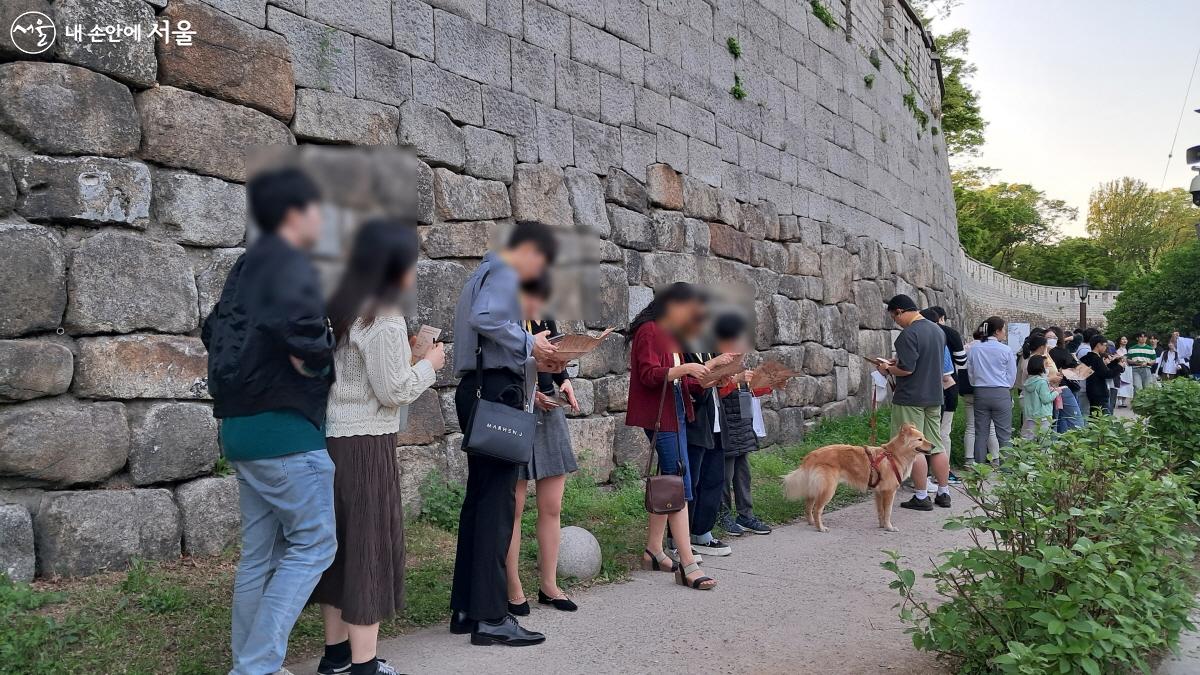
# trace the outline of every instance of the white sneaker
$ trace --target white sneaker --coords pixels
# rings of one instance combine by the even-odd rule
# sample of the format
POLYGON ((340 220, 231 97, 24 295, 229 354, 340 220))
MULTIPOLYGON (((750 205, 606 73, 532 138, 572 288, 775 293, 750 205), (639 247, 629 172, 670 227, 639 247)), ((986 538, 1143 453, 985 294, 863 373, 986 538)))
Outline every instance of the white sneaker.
POLYGON ((693 551, 698 551, 702 553, 718 557, 722 557, 731 555, 732 551, 728 545, 717 539, 713 538, 708 543, 693 543, 693 551))

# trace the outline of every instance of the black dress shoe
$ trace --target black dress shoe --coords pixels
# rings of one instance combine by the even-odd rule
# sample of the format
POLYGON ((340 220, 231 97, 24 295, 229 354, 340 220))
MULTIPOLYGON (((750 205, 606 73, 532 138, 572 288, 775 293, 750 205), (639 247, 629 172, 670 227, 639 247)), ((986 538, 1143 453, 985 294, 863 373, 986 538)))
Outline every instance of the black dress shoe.
POLYGON ((527 599, 518 604, 510 602, 507 605, 509 614, 516 616, 528 616, 530 613, 530 606, 527 599))
POLYGON ((540 590, 538 600, 540 604, 547 605, 552 605, 555 609, 572 612, 578 609, 577 605, 573 601, 566 597, 558 598, 552 598, 540 590))
POLYGON ((471 644, 484 646, 489 645, 528 646, 542 643, 545 639, 544 635, 521 627, 513 616, 507 615, 496 623, 479 621, 471 635, 471 644))
POLYGON ((467 634, 472 632, 475 628, 477 621, 470 619, 464 611, 460 610, 453 610, 450 622, 450 632, 454 634, 467 634))

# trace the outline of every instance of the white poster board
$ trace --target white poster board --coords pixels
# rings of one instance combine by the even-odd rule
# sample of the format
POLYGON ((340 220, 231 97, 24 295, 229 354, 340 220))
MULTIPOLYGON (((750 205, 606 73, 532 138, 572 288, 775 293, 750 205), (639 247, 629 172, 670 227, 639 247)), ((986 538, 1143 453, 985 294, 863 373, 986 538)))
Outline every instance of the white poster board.
POLYGON ((1008 345, 1014 353, 1019 353, 1026 339, 1029 335, 1031 330, 1031 324, 1012 322, 1007 324, 1008 332, 1008 345))

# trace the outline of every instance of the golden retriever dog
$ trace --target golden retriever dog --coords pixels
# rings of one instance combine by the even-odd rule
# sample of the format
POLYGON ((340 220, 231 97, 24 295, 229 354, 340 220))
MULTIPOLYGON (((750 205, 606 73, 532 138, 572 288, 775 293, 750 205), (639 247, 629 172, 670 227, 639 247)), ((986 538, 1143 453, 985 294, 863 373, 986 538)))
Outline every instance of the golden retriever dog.
POLYGON ((881 447, 873 447, 838 444, 821 447, 808 454, 798 468, 784 477, 784 493, 786 498, 793 501, 805 499, 807 508, 807 521, 821 532, 829 531, 822 523, 822 511, 832 498, 839 483, 845 483, 861 491, 873 489, 880 528, 890 531, 899 531, 891 524, 891 513, 895 495, 903 478, 909 475, 911 466, 918 454, 927 454, 933 446, 914 425, 906 423, 895 437, 881 447))

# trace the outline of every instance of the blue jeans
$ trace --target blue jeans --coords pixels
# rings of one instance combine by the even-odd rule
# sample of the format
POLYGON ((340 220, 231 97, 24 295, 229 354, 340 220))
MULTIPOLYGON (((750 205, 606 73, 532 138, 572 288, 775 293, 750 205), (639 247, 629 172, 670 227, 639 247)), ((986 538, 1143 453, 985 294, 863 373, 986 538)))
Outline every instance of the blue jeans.
POLYGON ((333 561, 336 549, 333 491, 334 466, 325 449, 264 459, 231 462, 237 474, 242 525, 242 553, 234 585, 232 616, 232 675, 262 675, 276 672, 282 667, 290 632, 323 572, 333 561))
MULTIPOLYGON (((1063 388, 1061 395, 1063 406, 1061 410, 1055 410, 1056 421, 1055 428, 1060 433, 1083 426, 1083 421, 1080 406, 1076 397, 1076 393, 1072 392, 1069 388, 1063 388)), ((1078 395, 1084 395, 1081 390, 1078 395)))
MULTIPOLYGON (((692 479, 688 457, 688 453, 684 449, 688 447, 686 431, 686 415, 680 387, 675 383, 674 388, 675 409, 679 432, 660 431, 658 435, 655 450, 658 456, 660 474, 666 474, 678 472, 684 476, 685 498, 688 502, 693 501, 692 479)), ((644 429, 648 439, 652 439, 654 433, 653 429, 644 429)))

